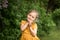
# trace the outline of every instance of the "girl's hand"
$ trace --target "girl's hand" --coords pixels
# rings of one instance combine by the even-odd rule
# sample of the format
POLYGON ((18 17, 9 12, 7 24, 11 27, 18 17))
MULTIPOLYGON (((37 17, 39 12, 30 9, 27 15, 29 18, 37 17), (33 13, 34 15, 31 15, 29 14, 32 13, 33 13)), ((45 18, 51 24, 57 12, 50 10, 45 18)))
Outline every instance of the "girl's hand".
POLYGON ((36 30, 33 30, 30 26, 30 29, 32 36, 36 36, 36 30))
MULTIPOLYGON (((21 28, 20 26, 22 32, 23 31, 28 27, 28 22, 24 24, 21 24, 21 28)), ((23 21, 22 20, 22 22, 23 22, 23 21)))

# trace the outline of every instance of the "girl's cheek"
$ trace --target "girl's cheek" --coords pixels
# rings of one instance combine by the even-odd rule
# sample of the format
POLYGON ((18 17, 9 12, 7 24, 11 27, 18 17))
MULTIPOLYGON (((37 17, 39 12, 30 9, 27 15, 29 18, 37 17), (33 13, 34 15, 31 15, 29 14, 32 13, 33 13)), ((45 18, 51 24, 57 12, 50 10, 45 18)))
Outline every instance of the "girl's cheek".
POLYGON ((34 22, 34 19, 33 20, 34 22))
POLYGON ((30 18, 29 14, 28 17, 29 18, 30 18))
POLYGON ((28 16, 28 20, 32 21, 30 20, 32 20, 30 16, 28 16))

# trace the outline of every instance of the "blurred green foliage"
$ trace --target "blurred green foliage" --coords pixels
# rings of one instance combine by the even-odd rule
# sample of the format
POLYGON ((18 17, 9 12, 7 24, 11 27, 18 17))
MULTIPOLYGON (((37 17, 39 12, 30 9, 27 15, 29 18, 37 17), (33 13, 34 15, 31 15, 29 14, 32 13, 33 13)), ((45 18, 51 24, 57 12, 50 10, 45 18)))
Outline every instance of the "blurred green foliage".
MULTIPOLYGON (((52 12, 46 13, 46 9, 42 7, 41 3, 40 2, 41 0, 40 1, 36 1, 36 2, 33 0, 8 0, 9 3, 7 4, 9 5, 7 9, 2 9, 2 11, 0 11, 2 16, 2 23, 4 23, 4 25, 2 31, 0 33, 0 40, 19 40, 21 33, 20 28, 20 24, 21 20, 26 20, 26 17, 29 10, 35 9, 39 12, 39 16, 37 20, 36 21, 38 25, 38 37, 40 38, 41 37, 48 36, 51 32, 52 31, 53 33, 54 30, 59 28, 60 30, 60 9, 56 9, 56 10, 52 12)), ((44 3, 46 2, 42 0, 44 3)), ((47 3, 47 0, 46 1, 47 3)), ((2 27, 2 26, 1 25, 1 27, 2 27)), ((1 29, 1 28, 0 27, 0 29, 1 29)))

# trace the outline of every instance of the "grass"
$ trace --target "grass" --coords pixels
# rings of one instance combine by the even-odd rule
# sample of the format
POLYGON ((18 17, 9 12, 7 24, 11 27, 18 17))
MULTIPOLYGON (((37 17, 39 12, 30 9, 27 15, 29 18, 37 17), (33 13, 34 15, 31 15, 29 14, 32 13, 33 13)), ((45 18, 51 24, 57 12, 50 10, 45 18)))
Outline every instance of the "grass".
POLYGON ((47 36, 41 38, 41 40, 60 40, 60 31, 58 29, 57 31, 53 31, 47 36))

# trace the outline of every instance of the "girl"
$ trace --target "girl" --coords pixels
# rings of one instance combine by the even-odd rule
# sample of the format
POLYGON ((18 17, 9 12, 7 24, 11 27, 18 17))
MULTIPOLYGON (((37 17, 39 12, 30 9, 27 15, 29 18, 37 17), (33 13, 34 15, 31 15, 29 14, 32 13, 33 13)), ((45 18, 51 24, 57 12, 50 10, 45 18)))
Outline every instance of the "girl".
POLYGON ((40 40, 37 36, 37 24, 35 22, 36 17, 37 19, 38 13, 36 10, 32 10, 32 12, 31 10, 27 16, 27 22, 26 20, 22 20, 21 22, 21 26, 20 27, 22 32, 22 36, 21 36, 20 40, 40 40))

